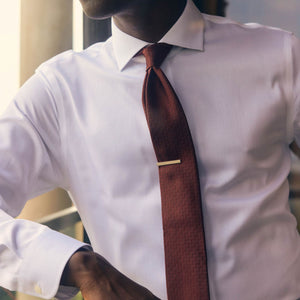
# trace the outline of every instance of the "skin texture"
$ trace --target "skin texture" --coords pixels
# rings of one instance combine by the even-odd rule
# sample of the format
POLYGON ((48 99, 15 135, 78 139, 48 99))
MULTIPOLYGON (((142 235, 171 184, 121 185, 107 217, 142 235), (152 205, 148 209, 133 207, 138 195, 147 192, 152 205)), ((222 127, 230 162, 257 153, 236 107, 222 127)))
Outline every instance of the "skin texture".
MULTIPOLYGON (((89 16, 93 18, 101 19, 109 17, 113 17, 115 24, 123 31, 130 35, 145 41, 151 42, 155 42, 159 41, 178 19, 185 7, 186 0, 80 0, 84 11, 89 16)), ((61 285, 74 286, 79 288, 85 300, 151 300, 160 299, 153 295, 150 291, 134 282, 122 274, 112 266, 102 257, 94 252, 81 250, 75 253, 70 259, 66 266, 61 279, 61 285)))

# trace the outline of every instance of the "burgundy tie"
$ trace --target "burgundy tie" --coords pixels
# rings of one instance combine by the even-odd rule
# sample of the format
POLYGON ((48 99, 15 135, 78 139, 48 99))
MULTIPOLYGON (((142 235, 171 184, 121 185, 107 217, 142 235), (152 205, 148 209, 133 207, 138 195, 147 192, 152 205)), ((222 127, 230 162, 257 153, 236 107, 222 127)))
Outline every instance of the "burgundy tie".
POLYGON ((205 300, 209 298, 204 230, 202 217, 200 187, 194 147, 186 118, 177 96, 165 75, 159 67, 171 49, 171 45, 159 43, 144 48, 141 53, 145 56, 147 67, 143 90, 143 105, 158 163, 161 194, 164 240, 165 262, 168 300, 205 300))

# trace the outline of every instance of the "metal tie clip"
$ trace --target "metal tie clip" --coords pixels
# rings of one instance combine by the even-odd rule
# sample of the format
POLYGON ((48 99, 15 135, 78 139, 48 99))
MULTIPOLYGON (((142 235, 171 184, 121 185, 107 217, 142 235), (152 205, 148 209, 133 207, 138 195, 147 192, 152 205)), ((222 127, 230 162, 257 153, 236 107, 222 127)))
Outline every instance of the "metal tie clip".
POLYGON ((176 164, 180 164, 181 162, 180 158, 179 160, 174 160, 161 162, 157 162, 157 165, 158 167, 163 166, 171 165, 176 164))

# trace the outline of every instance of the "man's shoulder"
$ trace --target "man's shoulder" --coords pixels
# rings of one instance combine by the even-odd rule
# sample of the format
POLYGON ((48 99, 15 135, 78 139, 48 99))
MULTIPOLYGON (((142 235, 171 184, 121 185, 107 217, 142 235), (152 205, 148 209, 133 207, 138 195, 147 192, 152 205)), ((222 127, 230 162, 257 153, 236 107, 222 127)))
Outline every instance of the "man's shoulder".
POLYGON ((79 68, 83 67, 85 64, 92 63, 98 63, 106 61, 104 60, 112 59, 112 48, 111 39, 104 42, 100 42, 96 43, 81 51, 68 50, 61 53, 51 58, 43 63, 37 68, 37 72, 42 71, 47 71, 51 70, 60 72, 61 71, 75 71, 79 68))
POLYGON ((213 15, 203 14, 204 20, 205 20, 206 28, 211 29, 215 29, 220 31, 223 30, 230 34, 239 33, 243 32, 244 34, 251 33, 262 33, 269 34, 282 35, 291 34, 291 32, 283 29, 262 24, 258 23, 241 23, 230 18, 217 16, 213 15))
POLYGON ((283 46, 293 33, 283 29, 265 25, 257 23, 241 23, 228 18, 210 15, 203 14, 204 20, 205 20, 206 36, 207 39, 216 39, 221 42, 230 41, 234 43, 253 45, 264 48, 269 46, 273 47, 276 45, 283 46))

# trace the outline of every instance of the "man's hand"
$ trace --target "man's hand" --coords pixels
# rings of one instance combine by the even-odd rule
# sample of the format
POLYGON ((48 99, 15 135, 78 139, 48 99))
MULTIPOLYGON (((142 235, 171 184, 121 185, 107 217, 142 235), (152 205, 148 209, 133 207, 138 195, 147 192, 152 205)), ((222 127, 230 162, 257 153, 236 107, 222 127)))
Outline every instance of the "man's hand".
POLYGON ((64 271, 61 281, 61 285, 74 286, 79 288, 85 300, 159 300, 159 298, 155 297, 150 291, 136 283, 121 273, 112 266, 101 256, 91 251, 77 251, 70 259, 64 271))

